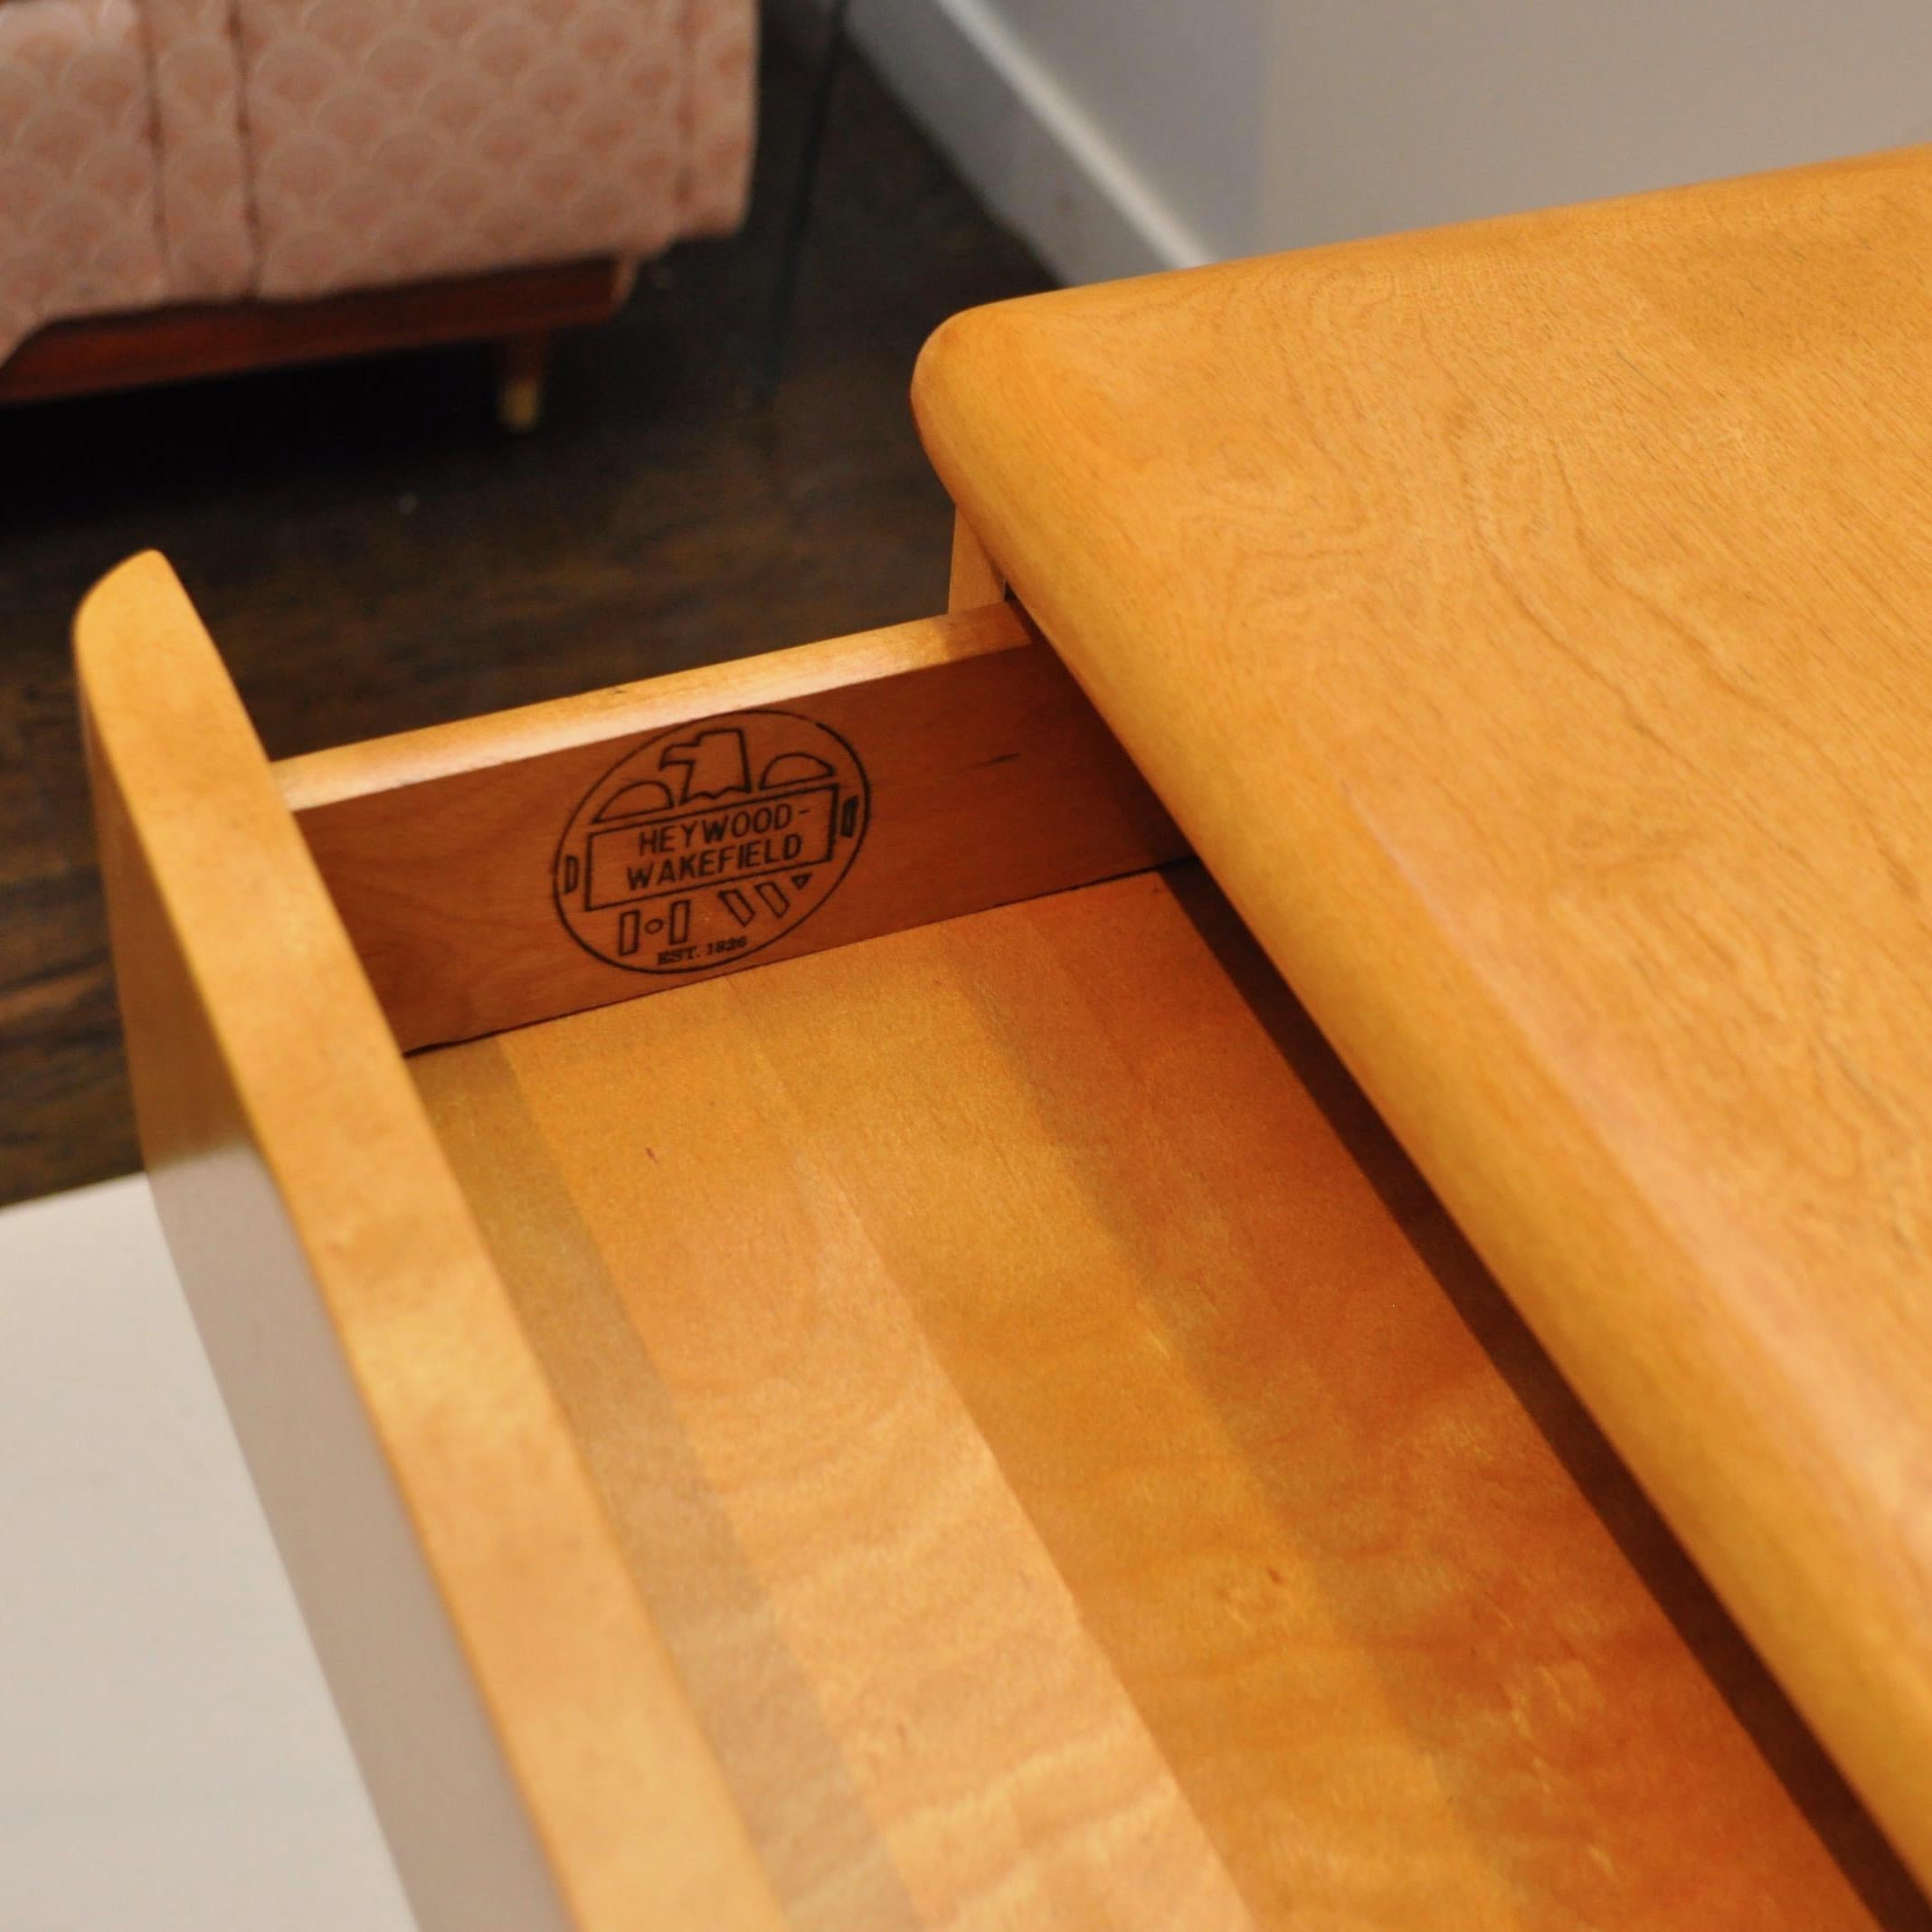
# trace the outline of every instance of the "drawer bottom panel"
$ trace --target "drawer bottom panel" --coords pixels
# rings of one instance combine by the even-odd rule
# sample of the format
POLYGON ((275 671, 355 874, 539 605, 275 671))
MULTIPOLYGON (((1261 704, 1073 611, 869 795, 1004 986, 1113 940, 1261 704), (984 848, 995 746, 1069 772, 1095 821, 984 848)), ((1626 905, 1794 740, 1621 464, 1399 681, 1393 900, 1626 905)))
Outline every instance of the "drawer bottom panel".
POLYGON ((1006 907, 412 1056, 412 1073, 788 1915, 823 1927, 992 1922, 1403 1926, 1870 1925, 1900 1880, 1871 1828, 1558 1376, 1209 883, 1185 866, 1006 907))

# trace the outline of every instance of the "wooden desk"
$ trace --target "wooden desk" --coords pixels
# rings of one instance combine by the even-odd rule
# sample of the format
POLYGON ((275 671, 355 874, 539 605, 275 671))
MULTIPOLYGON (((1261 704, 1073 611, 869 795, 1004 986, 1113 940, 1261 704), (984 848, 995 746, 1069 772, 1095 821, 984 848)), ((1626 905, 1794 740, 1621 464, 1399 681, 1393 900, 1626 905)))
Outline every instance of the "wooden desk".
MULTIPOLYGON (((1763 1252, 1828 1178, 1857 1198, 1833 1115, 1807 1156, 1763 1119, 1803 1065, 1893 1080, 1812 987, 1819 1037, 1790 1046, 1760 1013, 1787 954, 1681 884, 1748 865, 1752 822, 1836 853, 1861 775, 1754 805, 1765 740, 1814 779, 1794 628, 1769 667, 1670 611, 1725 609, 1681 513, 1675 602, 1599 534, 1592 514, 1666 522, 1641 459, 1700 418, 1539 434, 1586 353, 1539 320, 1586 260, 1615 297, 1616 236, 1747 230, 1700 210, 1903 195, 1889 163, 1868 170, 1048 298, 952 325, 919 379, 927 436, 967 514, 950 616, 269 767, 193 611, 158 559, 124 565, 84 607, 78 642, 137 1109, 169 1238, 411 1897, 426 1927, 583 1925, 1900 1927, 1931 1923, 1925 1899, 1308 1017, 1322 1023, 1636 1458, 1911 1853, 1917 1751, 1909 1526, 1867 1460, 1911 1435, 1882 1413, 1827 1441, 1830 1403, 1913 1392, 1915 1327, 1874 1361, 1888 1282, 1850 1247, 1840 1331, 1796 1288, 1831 1226, 1762 1271, 1684 1238, 1761 1174, 1671 1166, 1693 1123, 1712 1150, 1784 1148, 1792 1180, 1763 1252), (1489 377, 1512 304, 1558 373, 1489 377), (1741 964, 1697 1007, 1694 938, 1713 923, 1741 964), (1790 1425, 1774 1444, 1736 1433, 1777 1399, 1790 1425), (1777 1646, 1797 1627, 1827 1657, 1807 1676, 1777 1646), (1814 1390, 1805 1359, 1863 1378, 1814 1390)), ((1884 868, 1853 872, 1826 914, 1882 920, 1884 868)), ((1766 861, 1721 904, 1777 904, 1766 861)))
POLYGON ((929 450, 965 516, 1274 960, 1918 1869, 1932 1877, 1932 677, 1925 609, 1932 582, 1932 157, 1921 152, 1038 298, 955 318, 927 348, 914 393, 929 450))

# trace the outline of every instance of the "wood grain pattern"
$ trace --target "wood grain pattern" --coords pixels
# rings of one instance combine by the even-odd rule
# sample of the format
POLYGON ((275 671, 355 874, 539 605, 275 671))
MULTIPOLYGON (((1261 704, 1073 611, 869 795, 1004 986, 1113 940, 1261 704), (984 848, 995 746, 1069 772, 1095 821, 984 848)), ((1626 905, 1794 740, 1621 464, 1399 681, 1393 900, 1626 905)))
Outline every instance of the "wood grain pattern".
POLYGON ((0 402, 34 401, 460 341, 505 338, 601 321, 614 314, 628 284, 621 264, 611 257, 538 268, 512 270, 289 302, 244 301, 167 307, 137 314, 78 318, 52 325, 33 335, 0 365, 0 402))
POLYGON ((1932 928, 1931 678, 1921 617, 1932 565, 1932 450, 1918 422, 1932 387, 1924 264, 1932 250, 1932 156, 1919 152, 1037 298, 955 319, 926 350, 914 395, 927 446, 960 507, 1191 839, 1920 1873, 1932 1880, 1932 928))
POLYGON ((96 779, 104 869, 142 1141, 172 1252, 404 1883, 425 1928, 774 1924, 762 1870, 544 1380, 233 691, 171 571, 152 554, 126 564, 91 593, 77 621, 77 653, 96 779))
POLYGON ((424 1055, 411 1063, 794 1924, 1210 1924, 1231 1916, 1223 1871, 1259 1922, 1302 1927, 1923 1927, 1925 1907, 1624 1476, 1219 901, 1186 873, 1129 878, 424 1055))
MULTIPOLYGON (((276 772, 398 1038, 406 1048, 477 1036, 940 918, 1161 863, 1185 849, 1168 819, 1060 665, 1012 606, 994 604, 973 612, 902 626, 293 761, 276 772), (869 814, 856 857, 823 902, 760 950, 668 976, 638 971, 581 944, 561 915, 554 876, 564 829, 615 764, 673 727, 688 739, 744 714, 773 709, 831 729, 855 754, 869 786, 869 814)), ((737 903, 762 922, 764 910, 749 896, 770 882, 745 886, 737 903)), ((715 882, 692 889, 699 906, 719 891, 715 882)), ((727 942, 741 929, 719 915, 727 942)))

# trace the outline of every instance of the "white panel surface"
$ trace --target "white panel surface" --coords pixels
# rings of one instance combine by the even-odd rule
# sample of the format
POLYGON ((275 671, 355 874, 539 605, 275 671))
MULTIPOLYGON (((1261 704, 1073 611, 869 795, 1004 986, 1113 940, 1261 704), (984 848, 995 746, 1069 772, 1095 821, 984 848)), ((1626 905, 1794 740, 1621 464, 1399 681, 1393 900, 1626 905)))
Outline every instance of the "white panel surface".
POLYGON ((942 144, 995 213, 1025 235, 1063 280, 1080 281, 1599 197, 1932 139, 1932 7, 1911 0, 856 0, 852 28, 889 83, 942 144))
POLYGON ((412 1932, 412 1923, 224 1415, 140 1176, 0 1211, 0 1927, 43 1932, 412 1932))

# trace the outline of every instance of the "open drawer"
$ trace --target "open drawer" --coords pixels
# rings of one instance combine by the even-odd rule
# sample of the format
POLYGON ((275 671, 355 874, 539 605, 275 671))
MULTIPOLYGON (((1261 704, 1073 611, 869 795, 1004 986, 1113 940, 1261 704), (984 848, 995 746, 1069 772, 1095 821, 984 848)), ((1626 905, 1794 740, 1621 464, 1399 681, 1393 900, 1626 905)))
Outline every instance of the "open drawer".
POLYGON ((404 1881, 424 1927, 1039 1924, 1807 1927, 1917 1922, 1924 1905, 1824 1758, 1047 649, 1012 604, 270 767, 166 565, 144 557, 115 573, 84 607, 78 641, 117 961, 145 1149, 179 1269, 404 1881))

